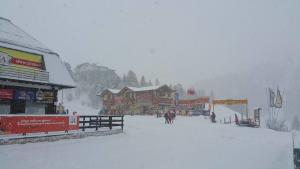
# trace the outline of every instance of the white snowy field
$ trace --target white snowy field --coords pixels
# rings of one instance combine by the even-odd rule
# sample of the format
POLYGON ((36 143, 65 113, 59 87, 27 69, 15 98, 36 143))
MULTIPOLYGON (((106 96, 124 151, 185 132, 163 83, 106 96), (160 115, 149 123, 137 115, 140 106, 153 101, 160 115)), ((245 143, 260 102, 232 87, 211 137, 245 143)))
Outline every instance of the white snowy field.
POLYGON ((262 128, 243 128, 228 124, 213 124, 202 117, 179 117, 170 125, 164 124, 164 119, 151 116, 125 116, 125 124, 124 133, 110 136, 90 137, 81 139, 63 140, 55 142, 32 143, 20 145, 12 145, 0 146, 0 168, 5 169, 113 169, 197 169, 201 168, 206 169, 293 169, 292 152, 292 142, 290 133, 277 132, 262 128))

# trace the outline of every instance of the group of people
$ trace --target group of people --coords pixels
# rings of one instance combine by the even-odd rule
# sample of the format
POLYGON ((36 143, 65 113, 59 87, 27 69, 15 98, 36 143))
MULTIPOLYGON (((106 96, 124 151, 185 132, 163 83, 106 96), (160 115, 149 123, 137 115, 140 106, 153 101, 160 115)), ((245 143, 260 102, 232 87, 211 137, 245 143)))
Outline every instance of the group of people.
POLYGON ((164 115, 166 125, 167 124, 172 124, 174 119, 175 119, 176 115, 176 111, 175 110, 173 111, 169 111, 171 110, 167 111, 164 115))

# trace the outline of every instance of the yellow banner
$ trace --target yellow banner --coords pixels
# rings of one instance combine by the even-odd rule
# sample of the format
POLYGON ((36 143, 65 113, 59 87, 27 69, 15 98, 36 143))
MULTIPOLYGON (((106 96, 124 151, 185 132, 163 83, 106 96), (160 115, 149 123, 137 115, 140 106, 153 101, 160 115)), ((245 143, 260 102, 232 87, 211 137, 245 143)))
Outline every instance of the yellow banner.
POLYGON ((237 100, 229 99, 225 99, 227 100, 213 100, 213 104, 220 104, 227 105, 242 104, 248 104, 248 100, 247 99, 237 100))
POLYGON ((11 65, 17 66, 26 67, 37 69, 43 69, 43 60, 41 55, 39 55, 31 53, 21 51, 7 48, 1 47, 0 48, 0 64, 11 65))

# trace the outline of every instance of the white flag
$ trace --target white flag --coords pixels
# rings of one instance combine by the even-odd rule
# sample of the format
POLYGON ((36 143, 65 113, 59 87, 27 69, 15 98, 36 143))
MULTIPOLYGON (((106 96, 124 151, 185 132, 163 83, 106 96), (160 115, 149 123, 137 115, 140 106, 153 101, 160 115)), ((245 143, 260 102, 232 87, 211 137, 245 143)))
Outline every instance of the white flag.
POLYGON ((275 107, 275 103, 274 102, 275 98, 275 94, 273 90, 271 88, 267 89, 269 90, 269 106, 271 107, 275 107))
POLYGON ((282 97, 280 92, 278 88, 277 90, 277 94, 275 102, 275 107, 278 108, 282 108, 282 104, 283 100, 282 102, 282 97))

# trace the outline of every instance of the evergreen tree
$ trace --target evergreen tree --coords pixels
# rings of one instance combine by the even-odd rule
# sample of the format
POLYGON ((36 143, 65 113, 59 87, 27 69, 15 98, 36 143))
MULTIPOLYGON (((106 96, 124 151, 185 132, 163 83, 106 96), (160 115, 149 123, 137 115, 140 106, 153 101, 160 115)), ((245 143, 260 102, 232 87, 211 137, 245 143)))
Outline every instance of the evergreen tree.
POLYGON ((143 87, 147 86, 146 81, 144 76, 141 77, 140 86, 143 87))
POLYGON ((179 95, 180 100, 181 99, 185 97, 186 96, 186 92, 183 87, 179 82, 178 85, 177 83, 174 87, 174 91, 175 89, 176 91, 179 95))
POLYGON ((138 82, 136 74, 131 70, 130 70, 127 75, 127 85, 133 87, 139 87, 139 82, 138 82))
POLYGON ((153 86, 151 80, 149 80, 148 85, 149 86, 153 86))

